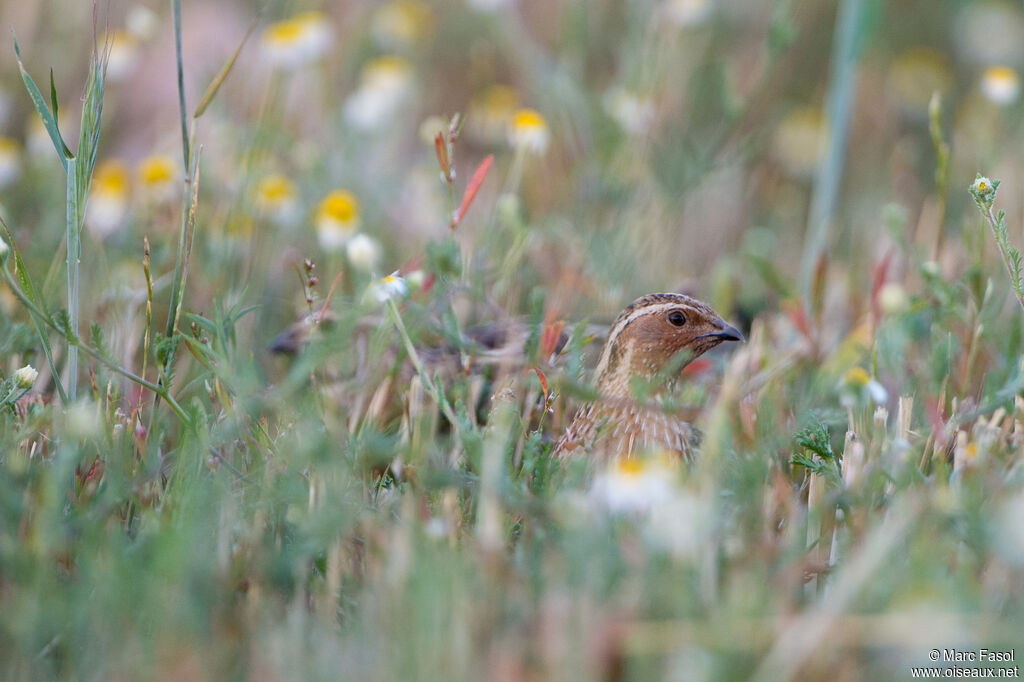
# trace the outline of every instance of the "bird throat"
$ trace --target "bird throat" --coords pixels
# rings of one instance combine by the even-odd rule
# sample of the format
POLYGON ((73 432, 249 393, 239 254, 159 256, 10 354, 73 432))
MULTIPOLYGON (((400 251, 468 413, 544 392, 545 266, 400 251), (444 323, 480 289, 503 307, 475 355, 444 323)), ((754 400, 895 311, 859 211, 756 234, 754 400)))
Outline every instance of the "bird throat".
POLYGON ((648 399, 660 397, 672 389, 675 382, 658 376, 659 369, 649 357, 645 360, 636 342, 631 340, 618 342, 606 347, 599 363, 600 371, 597 378, 597 388, 602 397, 629 400, 640 397, 648 399))

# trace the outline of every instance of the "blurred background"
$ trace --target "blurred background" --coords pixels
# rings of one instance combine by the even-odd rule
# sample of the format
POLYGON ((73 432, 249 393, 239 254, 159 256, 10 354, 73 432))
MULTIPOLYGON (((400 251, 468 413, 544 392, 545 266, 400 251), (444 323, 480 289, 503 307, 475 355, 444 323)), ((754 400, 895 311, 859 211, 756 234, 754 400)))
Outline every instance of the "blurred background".
MULTIPOLYGON (((303 303, 291 266, 309 257, 336 272, 345 260, 349 233, 366 235, 355 244, 361 269, 380 275, 421 262, 425 243, 447 233, 447 187, 439 181, 432 136, 458 111, 466 117, 453 164, 462 183, 487 153, 497 162, 458 238, 480 270, 516 269, 517 283, 500 302, 515 311, 534 287, 545 287, 562 315, 612 314, 642 292, 685 289, 728 308, 773 306, 746 256, 795 280, 805 248, 814 178, 836 135, 847 156, 839 168, 837 197, 826 206, 827 250, 851 297, 867 292, 872 267, 895 239, 918 245, 954 276, 964 269, 972 236, 961 227, 963 211, 974 211, 965 188, 979 168, 1015 187, 1018 172, 1012 144, 1020 118, 1018 69, 1024 59, 1024 18, 1015 2, 863 3, 852 28, 859 53, 851 83, 831 83, 849 91, 849 131, 833 131, 827 110, 836 5, 816 2, 479 2, 270 3, 257 20, 258 6, 239 2, 184 4, 185 89, 191 108, 254 22, 258 22, 220 96, 196 128, 203 155, 197 246, 204 266, 193 274, 192 293, 208 303, 213 291, 247 291, 263 306, 254 319, 267 340, 303 303), (928 101, 941 93, 942 137, 952 144, 948 205, 935 189, 936 157, 929 131, 928 101), (537 113, 541 136, 529 151, 517 153, 510 133, 519 110, 537 113), (326 196, 344 191, 339 236, 318 238, 317 223, 326 196)), ((90 47, 109 35, 111 51, 98 177, 92 195, 82 297, 98 302, 140 285, 142 238, 148 235, 157 263, 174 248, 180 206, 176 183, 182 175, 173 43, 168 6, 113 2, 94 13, 90 3, 5 3, 0 20, 15 29, 27 67, 41 83, 52 67, 66 132, 73 140, 90 47)), ((10 58, 0 77, 0 131, 3 135, 0 202, 29 259, 52 256, 63 219, 59 166, 10 58)), ((1009 216, 1020 215, 1019 191, 1001 195, 1009 216)))
MULTIPOLYGON (((83 361, 81 400, 64 409, 29 316, 8 287, 0 287, 0 375, 31 363, 41 375, 18 405, 0 405, 0 612, 0 663, 11 678, 333 678, 347 670, 356 679, 902 679, 937 646, 1010 647, 1020 642, 1024 569, 1020 315, 992 235, 967 190, 978 172, 998 179, 1012 245, 1024 237, 1020 72, 1024 67, 1024 5, 990 0, 441 0, 248 2, 184 0, 181 33, 187 113, 242 43, 235 66, 193 129, 201 153, 196 223, 182 322, 173 391, 198 428, 182 426, 164 406, 96 363, 83 361), (402 360, 397 332, 364 292, 397 271, 411 290, 401 310, 416 341, 459 338, 459 328, 520 316, 552 330, 554 321, 605 323, 638 295, 678 290, 708 301, 750 339, 691 368, 681 399, 704 413, 704 463, 683 471, 657 463, 588 477, 551 462, 549 448, 584 392, 583 340, 576 334, 561 369, 545 367, 553 393, 532 373, 510 374, 518 418, 494 426, 489 414, 498 379, 444 375, 460 426, 450 428, 402 360), (268 350, 285 327, 329 301, 337 325, 295 359, 268 350), (494 163, 456 229, 450 220, 474 171, 491 154, 494 163), (435 136, 450 136, 456 113, 452 189, 440 169, 435 136)), ((102 129, 82 240, 82 330, 96 323, 115 362, 158 380, 146 319, 163 329, 178 247, 185 177, 171 2, 0 0, 0 41, 0 213, 42 298, 53 311, 65 306, 65 175, 21 79, 13 44, 48 100, 51 69, 63 137, 75 140, 91 53, 108 54, 102 129)), ((51 333, 59 368, 65 343, 51 333)))

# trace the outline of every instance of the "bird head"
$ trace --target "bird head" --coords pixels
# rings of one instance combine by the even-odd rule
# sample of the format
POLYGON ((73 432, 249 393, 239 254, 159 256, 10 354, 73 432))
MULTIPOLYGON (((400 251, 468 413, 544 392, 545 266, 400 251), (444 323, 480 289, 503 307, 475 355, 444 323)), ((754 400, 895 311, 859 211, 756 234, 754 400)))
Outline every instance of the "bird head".
POLYGON ((641 297, 624 309, 611 328, 597 367, 598 387, 604 394, 628 395, 632 377, 653 378, 670 371, 679 372, 691 361, 725 341, 743 341, 743 336, 738 329, 727 323, 707 304, 682 294, 656 293, 641 297))

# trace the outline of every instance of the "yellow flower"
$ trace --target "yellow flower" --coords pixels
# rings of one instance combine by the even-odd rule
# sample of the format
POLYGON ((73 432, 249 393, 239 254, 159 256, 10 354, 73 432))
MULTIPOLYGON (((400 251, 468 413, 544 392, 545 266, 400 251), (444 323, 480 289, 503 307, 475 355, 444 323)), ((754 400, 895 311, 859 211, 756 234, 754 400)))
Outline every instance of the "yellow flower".
POLYGON ((371 130, 387 123, 399 109, 411 89, 413 81, 413 72, 411 64, 403 58, 393 55, 385 55, 372 60, 365 65, 361 73, 359 87, 347 99, 344 106, 344 114, 347 121, 355 128, 361 130, 371 130))
POLYGON ((475 95, 470 101, 466 120, 467 132, 480 141, 495 144, 501 143, 506 139, 513 116, 520 105, 519 95, 513 88, 503 85, 491 85, 475 95))
POLYGON ((298 216, 298 193, 294 184, 286 176, 279 174, 271 174, 262 179, 257 185, 255 203, 258 212, 276 222, 286 224, 293 222, 298 216))
POLYGON ((545 153, 550 141, 550 132, 546 121, 540 113, 533 109, 525 108, 516 111, 513 115, 509 134, 510 142, 513 148, 526 151, 534 154, 541 155, 545 153))
POLYGON ((175 196, 177 189, 177 182, 179 178, 177 166, 173 159, 166 155, 151 155, 142 161, 137 170, 137 178, 142 192, 151 200, 160 202, 169 200, 175 196))
POLYGON ((95 171, 85 216, 85 226, 98 237, 106 237, 117 229, 126 218, 129 205, 130 185, 130 174, 126 165, 119 160, 107 160, 98 165, 95 171))
POLYGON ((1020 80, 1017 72, 1007 66, 994 66, 985 70, 980 85, 981 92, 988 100, 998 105, 1009 105, 1018 98, 1020 90, 1020 80))
POLYGON ((371 32, 375 39, 383 46, 390 49, 411 45, 429 31, 433 19, 432 12, 427 4, 418 0, 393 0, 382 5, 374 14, 371 21, 371 32))
POLYGON ((358 231, 360 220, 360 208, 358 200, 351 192, 344 190, 336 190, 329 193, 319 204, 315 219, 315 224, 320 242, 324 249, 333 251, 341 249, 352 235, 358 231))
POLYGON ((325 15, 319 12, 303 12, 292 17, 272 24, 265 29, 261 39, 261 48, 265 61, 272 66, 293 69, 314 61, 325 54, 333 42, 333 30, 325 15))
POLYGON ((841 391, 840 402, 844 407, 853 407, 868 400, 880 405, 888 402, 888 393, 882 384, 871 376, 865 369, 856 366, 849 369, 844 375, 840 387, 841 391))
POLYGON ((21 173, 21 148, 18 142, 13 139, 6 137, 0 137, 0 187, 8 186, 17 180, 21 173))
POLYGON ((845 373, 843 381, 848 385, 853 387, 860 388, 866 387, 870 380, 870 375, 866 370, 860 367, 852 367, 845 373))
POLYGON ((406 296, 408 292, 408 283, 396 272, 382 278, 371 284, 366 293, 366 297, 369 301, 382 304, 394 299, 400 299, 406 296))
POLYGON ((789 176, 801 179, 806 179, 812 177, 825 151, 829 129, 821 110, 815 107, 800 107, 789 112, 778 125, 773 136, 772 145, 773 155, 789 176))
POLYGON ((621 457, 613 461, 602 471, 597 474, 589 494, 597 505, 613 513, 648 513, 654 505, 668 503, 677 491, 676 485, 677 465, 665 454, 651 457, 621 457))
POLYGON ((923 117, 927 114, 929 104, 934 91, 944 92, 950 88, 953 82, 953 71, 948 58, 941 51, 925 47, 916 47, 907 50, 897 57, 894 61, 888 77, 888 87, 898 105, 908 114, 923 117))

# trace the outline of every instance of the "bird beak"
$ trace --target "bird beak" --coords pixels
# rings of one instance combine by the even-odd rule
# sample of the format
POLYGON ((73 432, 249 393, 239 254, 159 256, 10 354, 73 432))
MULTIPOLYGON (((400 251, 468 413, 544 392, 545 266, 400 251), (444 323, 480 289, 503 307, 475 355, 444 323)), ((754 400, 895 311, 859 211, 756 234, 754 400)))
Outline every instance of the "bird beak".
POLYGON ((697 338, 713 338, 720 342, 725 341, 737 341, 744 342, 745 339, 742 333, 735 327, 723 321, 721 324, 720 331, 704 334, 697 338))

